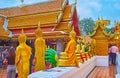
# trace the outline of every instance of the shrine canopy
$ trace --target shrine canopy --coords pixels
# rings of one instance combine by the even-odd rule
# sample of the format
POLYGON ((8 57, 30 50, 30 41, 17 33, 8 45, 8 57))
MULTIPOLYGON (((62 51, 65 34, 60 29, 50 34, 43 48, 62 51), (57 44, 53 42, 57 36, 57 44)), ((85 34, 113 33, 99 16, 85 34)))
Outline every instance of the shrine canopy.
POLYGON ((12 38, 17 38, 21 31, 22 27, 24 31, 28 38, 34 38, 35 36, 35 30, 38 26, 38 22, 40 22, 40 27, 42 30, 44 39, 45 38, 61 38, 68 37, 68 35, 74 25, 74 29, 78 37, 80 34, 80 32, 78 24, 79 21, 78 20, 76 8, 76 3, 74 3, 70 5, 68 1, 69 0, 57 0, 53 1, 50 1, 42 3, 33 4, 29 5, 25 5, 21 7, 16 7, 10 8, 0 9, 0 14, 5 16, 0 16, 0 37, 9 37, 10 34, 12 34, 12 38), (6 25, 6 31, 4 25, 6 21, 6 20, 10 20, 6 23, 9 25, 6 25))

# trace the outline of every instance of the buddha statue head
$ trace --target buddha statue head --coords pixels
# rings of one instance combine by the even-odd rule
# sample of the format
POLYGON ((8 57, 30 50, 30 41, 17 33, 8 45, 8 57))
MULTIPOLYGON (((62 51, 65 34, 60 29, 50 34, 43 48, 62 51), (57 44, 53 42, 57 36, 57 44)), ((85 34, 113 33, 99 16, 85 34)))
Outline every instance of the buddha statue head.
POLYGON ((74 28, 73 26, 71 33, 70 31, 69 38, 71 39, 75 39, 76 37, 76 31, 75 33, 74 28))
POLYGON ((40 28, 40 21, 38 24, 38 27, 35 31, 36 37, 42 37, 42 30, 40 28))
POLYGON ((26 35, 24 33, 23 28, 22 31, 18 38, 19 43, 25 43, 26 41, 26 35))

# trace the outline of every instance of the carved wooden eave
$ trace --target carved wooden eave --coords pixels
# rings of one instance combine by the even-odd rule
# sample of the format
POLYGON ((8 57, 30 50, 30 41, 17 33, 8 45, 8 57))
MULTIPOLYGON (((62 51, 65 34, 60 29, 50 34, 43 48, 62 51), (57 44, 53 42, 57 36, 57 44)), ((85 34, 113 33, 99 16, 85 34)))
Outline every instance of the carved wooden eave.
POLYGON ((3 28, 4 20, 4 18, 2 17, 0 17, 0 38, 8 38, 9 36, 9 32, 3 28))
POLYGON ((0 38, 8 38, 9 36, 9 32, 5 30, 4 30, 2 26, 0 26, 0 38))
POLYGON ((64 10, 64 9, 68 3, 68 0, 64 0, 61 4, 62 5, 60 9, 60 10, 64 10))
POLYGON ((62 18, 61 22, 62 21, 70 21, 72 17, 71 15, 72 7, 71 5, 68 5, 64 8, 66 9, 62 12, 64 12, 62 18))
POLYGON ((55 29, 54 27, 54 31, 60 31, 61 29, 64 30, 68 32, 69 30, 68 29, 71 28, 71 27, 73 23, 72 24, 73 20, 72 22, 73 10, 73 8, 72 10, 73 6, 74 5, 66 5, 63 11, 63 14, 61 16, 61 20, 60 21, 64 23, 58 23, 58 25, 56 25, 55 29), (67 28, 67 29, 66 29, 66 28, 67 28))
POLYGON ((57 25, 59 18, 58 20, 58 16, 59 16, 61 12, 52 12, 52 13, 38 14, 28 15, 16 17, 10 18, 9 19, 8 29, 15 29, 16 26, 16 29, 20 28, 18 29, 25 28, 33 28, 37 27, 39 20, 41 22, 41 26, 46 26, 44 27, 49 26, 51 25, 56 26, 56 23, 57 25))
POLYGON ((67 33, 69 33, 70 30, 71 32, 72 25, 72 21, 68 21, 70 22, 61 22, 55 29, 55 31, 63 31, 67 33))

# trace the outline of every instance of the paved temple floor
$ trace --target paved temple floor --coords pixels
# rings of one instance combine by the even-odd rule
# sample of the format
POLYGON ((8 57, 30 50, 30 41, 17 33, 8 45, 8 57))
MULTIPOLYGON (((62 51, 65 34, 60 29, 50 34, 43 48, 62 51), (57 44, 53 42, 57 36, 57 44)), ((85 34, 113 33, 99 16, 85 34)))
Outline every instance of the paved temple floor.
POLYGON ((0 78, 6 78, 6 69, 4 69, 0 68, 0 78))
MULTIPOLYGON (((87 78, 115 78, 115 66, 111 65, 113 66, 105 67, 100 67, 102 66, 98 67, 98 66, 94 68, 94 69, 89 75, 87 78)), ((6 78, 6 69, 4 69, 0 68, 0 78, 6 78)))
POLYGON ((116 70, 115 66, 113 65, 109 66, 108 67, 106 66, 99 66, 95 67, 93 71, 89 74, 87 78, 115 78, 116 70))

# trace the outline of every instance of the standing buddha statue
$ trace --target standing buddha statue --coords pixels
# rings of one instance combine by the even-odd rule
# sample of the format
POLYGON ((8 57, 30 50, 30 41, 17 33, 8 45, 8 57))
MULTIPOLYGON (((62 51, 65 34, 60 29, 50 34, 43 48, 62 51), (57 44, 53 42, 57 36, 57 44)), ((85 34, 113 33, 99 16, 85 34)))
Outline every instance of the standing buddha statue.
POLYGON ((28 74, 29 76, 30 68, 30 59, 31 53, 31 49, 26 43, 26 37, 22 29, 22 33, 21 36, 20 34, 18 38, 19 44, 16 49, 16 53, 15 62, 16 67, 18 71, 18 78, 27 78, 28 74))
POLYGON ((35 50, 35 54, 34 58, 33 63, 35 66, 34 67, 34 71, 46 70, 44 69, 46 69, 45 62, 45 54, 46 46, 45 41, 42 37, 42 30, 40 28, 40 23, 39 21, 38 27, 35 31, 36 39, 34 44, 35 50))

